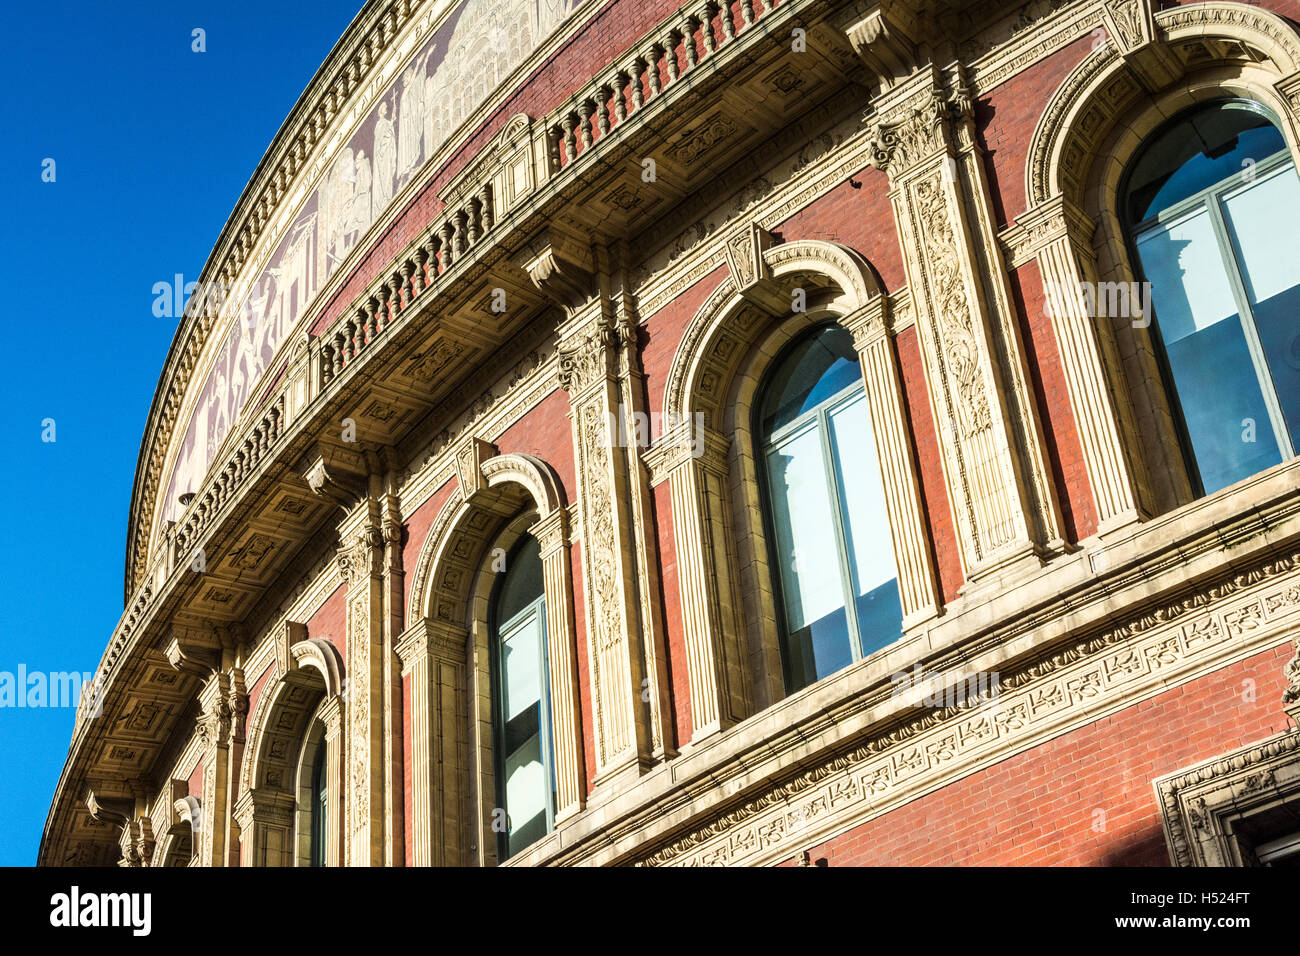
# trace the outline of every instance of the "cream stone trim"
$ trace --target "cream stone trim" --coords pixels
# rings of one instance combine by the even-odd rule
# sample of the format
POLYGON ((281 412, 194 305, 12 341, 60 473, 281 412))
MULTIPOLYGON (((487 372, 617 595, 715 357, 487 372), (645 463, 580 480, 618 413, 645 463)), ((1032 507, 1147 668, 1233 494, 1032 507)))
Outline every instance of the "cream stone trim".
POLYGON ((1044 290, 1044 300, 1051 319, 1062 362, 1071 407, 1096 508, 1100 532, 1105 533, 1139 518, 1143 513, 1139 506, 1137 477, 1121 432, 1126 416, 1120 409, 1132 401, 1124 387, 1117 399, 1105 373, 1104 351, 1098 319, 1091 315, 1082 296, 1074 292, 1098 281, 1095 259, 1085 237, 1091 236, 1094 228, 1087 217, 1062 196, 1020 216, 1014 229, 1004 233, 1004 244, 1010 248, 1013 260, 1023 263, 1027 255, 1036 258, 1044 290))
MULTIPOLYGON (((632 360, 628 354, 631 335, 624 316, 616 317, 611 299, 613 272, 603 249, 594 263, 596 295, 580 291, 566 308, 567 319, 560 331, 560 385, 568 393, 580 515, 584 605, 594 737, 593 783, 608 788, 615 778, 640 775, 662 747, 661 728, 649 700, 658 694, 645 650, 637 575, 636 536, 629 504, 632 488, 628 473, 636 464, 635 450, 627 448, 618 431, 622 385, 632 360)), ((542 284, 549 294, 564 297, 566 284, 542 284)))
POLYGON ((345 696, 352 696, 346 684, 347 670, 337 649, 323 638, 302 639, 290 646, 288 668, 273 660, 249 722, 236 811, 242 855, 245 865, 294 865, 300 862, 301 831, 294 841, 303 808, 298 805, 303 748, 315 721, 320 721, 326 752, 330 818, 327 824, 326 865, 337 866, 345 864, 345 821, 344 726, 345 696))
POLYGON ((908 277, 931 404, 940 439, 945 481, 957 531, 964 576, 968 582, 1060 546, 1060 522, 1052 485, 1044 474, 1040 430, 1024 386, 1024 358, 1016 331, 1010 330, 1006 296, 985 297, 985 286, 978 277, 989 270, 1001 273, 1000 255, 980 267, 981 249, 987 247, 988 193, 974 150, 970 96, 959 73, 948 78, 927 67, 879 98, 875 104, 873 164, 889 173, 896 224, 908 277))
POLYGON ((326 761, 326 809, 324 865, 334 867, 341 866, 344 834, 343 825, 342 698, 332 692, 322 700, 308 721, 299 755, 295 777, 296 805, 294 815, 296 852, 293 863, 298 866, 310 866, 311 829, 317 809, 311 802, 311 769, 313 761, 321 757, 326 761))
POLYGON ((695 743, 784 695, 764 528, 757 517, 762 507, 755 469, 756 452, 747 412, 767 367, 790 337, 821 320, 831 319, 849 328, 859 349, 890 520, 906 626, 911 627, 936 615, 938 602, 928 529, 923 513, 888 318, 888 301, 871 267, 851 249, 818 240, 804 240, 768 247, 759 233, 740 232, 730 248, 734 272, 707 299, 685 331, 668 375, 664 398, 664 420, 679 423, 676 431, 664 434, 645 456, 653 484, 670 481, 695 743), (784 319, 781 329, 769 332, 771 317, 789 309, 788 285, 811 284, 816 308, 784 319))
MULTIPOLYGON (((1095 154, 1089 150, 1108 129, 1122 101, 1137 94, 1140 84, 1115 46, 1107 44, 1092 52, 1065 80, 1049 102, 1031 139, 1026 164, 1026 189, 1030 207, 1037 207, 1061 193, 1081 208, 1087 208, 1080 190, 1095 154)), ((1300 71, 1300 35, 1279 16, 1261 8, 1239 3, 1208 0, 1157 12, 1154 16, 1155 41, 1180 53, 1185 73, 1228 58, 1227 52, 1213 46, 1218 39, 1238 46, 1273 77, 1273 84, 1294 95, 1296 73, 1300 71)), ((1295 104, 1276 91, 1266 101, 1282 119, 1289 142, 1296 143, 1295 104)))
POLYGON ((526 531, 540 541, 546 607, 551 709, 557 783, 557 820, 567 819, 582 808, 585 792, 579 703, 568 516, 558 475, 543 461, 527 454, 497 455, 487 443, 470 437, 459 447, 460 483, 434 521, 417 562, 410 607, 412 624, 397 642, 403 676, 411 678, 413 859, 414 865, 455 865, 474 858, 481 863, 494 863, 492 721, 487 620, 493 579, 491 544, 504 548, 526 531), (479 833, 472 845, 465 843, 466 832, 479 833), (470 745, 469 764, 462 755, 466 738, 470 745))
MULTIPOLYGON (((771 865, 984 768, 1219 668, 1277 645, 1300 620, 1295 555, 1267 565, 1263 572, 1245 576, 1170 606, 1159 623, 1136 631, 1130 624, 1079 640, 1068 648, 1001 675, 997 695, 946 708, 927 708, 909 721, 761 791, 710 824, 695 828, 655 852, 639 856, 641 865, 771 865)), ((966 673, 998 671, 1010 652, 1005 646, 967 664, 966 673)))
POLYGON ((1064 81, 1048 103, 1032 137, 1026 167, 1026 189, 1031 208, 1000 236, 1014 265, 1038 261, 1102 534, 1149 514, 1183 505, 1192 495, 1149 330, 1125 318, 1107 321, 1089 314, 1081 297, 1069 293, 1083 283, 1132 282, 1133 274, 1114 202, 1126 163, 1149 132, 1169 116, 1202 100, 1236 94, 1268 105, 1280 119, 1287 140, 1297 152, 1296 99, 1300 38, 1292 27, 1270 12, 1239 3, 1203 2, 1151 13, 1145 0, 1135 0, 1108 13, 1108 27, 1118 40, 1096 48, 1064 81))
POLYGON ((1257 865, 1248 847, 1242 845, 1234 832, 1241 821, 1272 807, 1300 799, 1300 733, 1293 730, 1152 781, 1172 864, 1181 867, 1197 866, 1234 867, 1257 865))

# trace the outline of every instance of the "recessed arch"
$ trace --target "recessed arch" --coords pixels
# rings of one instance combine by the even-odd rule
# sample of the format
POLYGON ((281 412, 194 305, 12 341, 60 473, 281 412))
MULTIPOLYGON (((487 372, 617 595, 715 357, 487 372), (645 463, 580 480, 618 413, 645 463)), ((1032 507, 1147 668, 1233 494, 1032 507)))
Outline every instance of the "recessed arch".
POLYGON ((666 381, 663 411, 665 433, 648 454, 653 484, 669 480, 691 689, 693 739, 717 731, 784 696, 777 621, 755 463, 757 453, 748 418, 759 382, 778 352, 795 337, 820 323, 833 322, 849 330, 859 357, 884 487, 909 628, 939 613, 934 567, 893 341, 889 299, 873 268, 859 253, 840 244, 818 240, 799 240, 763 248, 752 270, 736 268, 705 301, 686 329, 666 381))
POLYGON ((538 539, 543 569, 546 633, 554 741, 557 821, 580 810, 585 793, 578 701, 577 660, 568 518, 563 485, 554 470, 541 459, 525 454, 497 454, 490 444, 471 437, 456 451, 457 483, 435 519, 419 554, 409 600, 410 625, 396 646, 412 690, 411 710, 417 729, 412 745, 413 859, 416 865, 490 864, 494 861, 492 821, 493 776, 491 742, 483 737, 484 720, 491 720, 490 679, 487 668, 489 594, 499 566, 493 551, 504 553, 525 533, 538 539))
POLYGON ((852 315, 882 303, 884 290, 872 267, 857 252, 840 244, 818 240, 798 240, 768 248, 761 255, 765 274, 757 282, 766 294, 756 303, 749 288, 742 292, 733 276, 728 276, 704 302, 682 336, 666 380, 663 412, 666 421, 690 419, 697 411, 716 417, 727 394, 720 385, 739 358, 754 321, 764 319, 767 305, 775 299, 778 290, 794 287, 799 276, 815 279, 821 295, 813 297, 813 311, 842 316, 852 315))
POLYGON ((1231 2, 1201 2, 1153 12, 1146 35, 1121 50, 1113 41, 1094 50, 1070 73, 1050 99, 1031 138, 1026 164, 1027 210, 1008 233, 1014 265, 1037 260, 1102 533, 1190 502, 1197 494, 1178 437, 1177 416, 1164 386, 1158 345, 1153 340, 1148 316, 1103 314, 1080 293, 1093 289, 1092 303, 1102 301, 1103 290, 1140 290, 1116 206, 1127 166, 1147 138, 1175 116, 1206 101, 1236 97, 1260 104, 1273 114, 1294 156, 1299 158, 1296 107, 1300 102, 1300 34, 1281 17, 1257 7, 1231 2))
MULTIPOLYGON (((1283 131, 1291 144, 1297 141, 1295 110, 1300 69, 1300 35, 1280 16, 1255 6, 1231 2, 1201 2, 1155 12, 1156 42, 1174 55, 1182 70, 1174 82, 1182 82, 1190 75, 1233 63, 1239 73, 1235 80, 1226 76, 1216 77, 1221 91, 1256 98, 1275 110, 1284 123, 1283 131)), ((1089 170, 1098 157, 1095 147, 1116 125, 1130 126, 1126 112, 1132 102, 1151 95, 1112 42, 1093 50, 1069 75, 1049 101, 1031 138, 1026 164, 1026 194, 1030 210, 1060 195, 1082 208, 1089 170)), ((1160 112, 1166 116, 1181 104, 1171 102, 1160 112)))
POLYGON ((326 640, 317 638, 298 641, 290 647, 288 670, 281 671, 281 663, 275 660, 249 722, 239 790, 241 796, 235 808, 243 850, 241 855, 248 865, 294 865, 297 858, 293 839, 298 793, 299 765, 303 744, 314 721, 323 722, 332 799, 327 831, 330 835, 328 865, 342 864, 342 693, 347 672, 337 649, 326 640))

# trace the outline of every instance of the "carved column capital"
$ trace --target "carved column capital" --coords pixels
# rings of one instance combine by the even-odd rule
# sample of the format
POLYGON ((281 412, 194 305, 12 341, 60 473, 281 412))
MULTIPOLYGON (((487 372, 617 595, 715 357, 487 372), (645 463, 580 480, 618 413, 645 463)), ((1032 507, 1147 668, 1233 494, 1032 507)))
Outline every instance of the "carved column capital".
POLYGON ((618 356, 623 337, 622 331, 610 324, 600 320, 561 343, 559 358, 559 383, 572 396, 579 395, 598 382, 615 377, 618 373, 618 356))
POLYGON ((959 72, 954 83, 947 82, 934 68, 918 73, 875 102, 875 111, 865 118, 870 125, 869 163, 888 174, 893 182, 953 147, 957 138, 967 138, 973 117, 974 101, 959 72))
POLYGON ((336 557, 341 574, 349 589, 363 582, 366 578, 378 576, 383 573, 384 534, 380 528, 370 527, 355 535, 338 549, 336 557))

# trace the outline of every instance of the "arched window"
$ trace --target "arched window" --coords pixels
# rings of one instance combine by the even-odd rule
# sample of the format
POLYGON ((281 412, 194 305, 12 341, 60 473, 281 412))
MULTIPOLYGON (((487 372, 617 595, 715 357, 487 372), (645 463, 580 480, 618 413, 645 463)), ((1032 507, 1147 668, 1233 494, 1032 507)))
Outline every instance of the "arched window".
POLYGON ((310 784, 310 806, 311 810, 309 860, 312 867, 326 866, 326 828, 328 799, 326 769, 326 751, 324 746, 318 746, 312 768, 310 784))
POLYGON ((783 660, 787 690, 792 693, 899 639, 902 615, 886 508, 860 367, 850 334, 838 326, 824 326, 793 342, 768 374, 756 404, 755 433, 758 437, 767 507, 765 517, 783 624, 783 660))
POLYGON ((1292 234, 1300 217, 1300 184, 1286 142, 1268 111, 1254 103, 1232 100, 1199 106, 1177 117, 1156 133, 1136 156, 1127 173, 1121 212, 1141 276, 1149 285, 1155 331, 1189 469, 1200 492, 1206 495, 1294 456, 1300 445, 1300 274, 1296 264, 1292 234))
POLYGON ((506 860, 553 829, 556 802, 549 692, 549 678, 543 569, 538 540, 526 535, 507 558, 506 570, 491 603, 492 677, 497 793, 497 806, 505 811, 505 831, 499 833, 498 859, 506 860))

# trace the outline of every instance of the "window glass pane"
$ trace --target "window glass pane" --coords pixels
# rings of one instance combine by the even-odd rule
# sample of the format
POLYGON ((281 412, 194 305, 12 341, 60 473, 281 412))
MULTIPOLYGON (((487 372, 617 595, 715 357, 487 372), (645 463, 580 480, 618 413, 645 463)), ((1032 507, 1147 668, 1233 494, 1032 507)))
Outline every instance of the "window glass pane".
POLYGON ((863 656, 896 641, 902 633, 902 617, 890 528, 877 456, 865 395, 859 392, 855 398, 831 411, 828 417, 837 472, 836 478, 843 507, 849 557, 863 656))
POLYGON ((506 559, 505 578, 496 597, 495 611, 499 621, 508 621, 543 594, 542 563, 540 557, 540 544, 534 537, 526 536, 506 559))
POLYGON ((860 379, 861 373, 851 336, 846 330, 836 326, 819 330, 795 346, 768 379, 761 415, 763 433, 768 436, 860 379))
POLYGON ((819 425, 815 423, 768 452, 766 460, 779 570, 788 635, 788 657, 792 689, 798 689, 845 666, 852 661, 842 573, 819 425))
POLYGON ((1220 102, 1190 113, 1173 122, 1145 147, 1129 178, 1129 223, 1137 224, 1241 171, 1247 161, 1259 162, 1285 148, 1285 141, 1266 113, 1252 104, 1236 102, 1220 102))
POLYGON ((508 558, 506 573, 493 602, 497 641, 493 689, 497 726, 497 745, 500 773, 498 797, 509 821, 502 848, 507 858, 549 832, 554 788, 550 768, 550 731, 548 727, 545 610, 539 543, 527 536, 508 558))
POLYGON ((1136 243, 1144 275, 1151 284, 1155 317, 1166 351, 1183 415, 1205 492, 1211 493, 1279 462, 1280 456, 1209 214, 1205 210, 1145 233, 1136 243))
POLYGON ((512 622, 512 631, 501 640, 501 666, 504 678, 503 695, 504 713, 508 721, 527 708, 532 706, 541 700, 541 683, 540 650, 537 629, 537 615, 530 612, 522 627, 512 622))
POLYGON ((1286 168, 1230 195, 1223 203, 1224 216, 1234 244, 1248 298, 1294 448, 1300 448, 1300 268, 1295 251, 1293 234, 1300 217, 1300 178, 1290 164, 1286 168))
POLYGON ((536 841, 547 832, 547 803, 549 787, 542 758, 542 740, 534 718, 532 734, 518 742, 518 746, 505 755, 505 775, 506 809, 509 822, 509 849, 512 854, 536 841))

